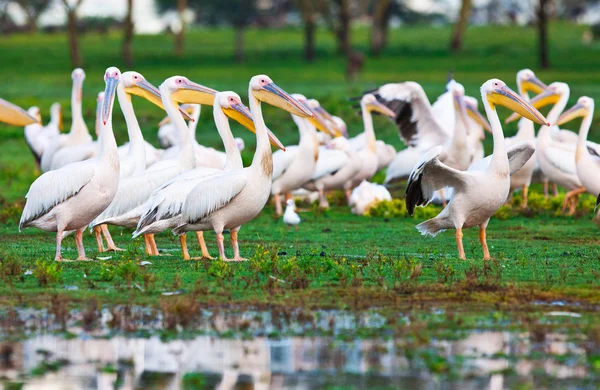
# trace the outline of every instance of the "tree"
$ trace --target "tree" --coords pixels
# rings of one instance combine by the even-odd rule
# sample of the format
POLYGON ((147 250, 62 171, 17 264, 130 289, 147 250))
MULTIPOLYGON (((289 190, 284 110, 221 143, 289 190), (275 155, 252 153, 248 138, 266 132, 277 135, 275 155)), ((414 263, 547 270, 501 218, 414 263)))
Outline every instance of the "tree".
POLYGON ((26 22, 29 32, 34 33, 37 29, 37 22, 40 16, 47 8, 50 3, 50 0, 14 0, 15 3, 19 5, 24 12, 26 16, 26 22))
POLYGON ((69 41, 71 62, 74 68, 83 66, 83 61, 81 56, 78 37, 77 24, 77 11, 84 0, 61 0, 64 6, 67 13, 67 25, 69 41))
POLYGON ((316 19, 317 15, 314 2, 313 0, 298 0, 299 7, 301 12, 304 24, 304 57, 307 62, 312 62, 315 57, 315 37, 316 19))
POLYGON ((464 33, 468 24, 471 12, 472 4, 472 0, 462 0, 461 6, 458 19, 454 26, 454 29, 450 45, 451 51, 454 53, 458 52, 462 50, 464 33))
POLYGON ((125 65, 129 67, 133 67, 132 42, 134 33, 133 12, 133 0, 127 0, 127 12, 124 23, 123 52, 123 57, 125 65))
POLYGON ((372 21, 370 45, 371 54, 378 57, 387 44, 388 26, 391 14, 392 0, 375 0, 372 17, 372 21))
MULTIPOLYGON (((176 11, 178 15, 180 25, 178 30, 174 32, 174 40, 175 54, 178 56, 182 56, 184 52, 184 42, 186 22, 185 18, 185 14, 188 8, 188 0, 156 0, 158 7, 160 12, 176 11)), ((202 3, 198 0, 197 3, 202 3)))
POLYGON ((547 29, 548 17, 548 9, 550 0, 539 0, 539 4, 537 10, 537 17, 538 39, 538 48, 540 67, 546 69, 550 67, 549 57, 548 42, 548 33, 547 29))

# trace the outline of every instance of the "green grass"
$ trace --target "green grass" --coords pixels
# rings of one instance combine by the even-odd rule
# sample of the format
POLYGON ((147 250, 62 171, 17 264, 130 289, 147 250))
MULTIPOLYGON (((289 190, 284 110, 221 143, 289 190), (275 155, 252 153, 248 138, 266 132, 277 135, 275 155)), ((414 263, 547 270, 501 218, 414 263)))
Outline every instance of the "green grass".
MULTIPOLYGON (((33 161, 22 137, 22 129, 0 126, 0 193, 2 200, 0 214, 1 304, 49 305, 53 294, 62 294, 77 303, 97 298, 102 303, 134 303, 156 305, 167 300, 162 292, 182 289, 198 303, 297 306, 313 308, 396 308, 413 303, 483 307, 494 303, 507 310, 529 306, 536 301, 566 300, 589 306, 599 304, 600 264, 598 230, 587 213, 574 219, 536 211, 530 216, 514 215, 504 209, 503 219, 493 218, 488 228, 488 240, 495 262, 483 263, 476 230, 465 231, 466 262, 457 259, 453 232, 443 233, 434 239, 421 237, 414 228, 421 218, 353 217, 346 206, 334 206, 330 212, 321 212, 305 204, 299 232, 289 231, 274 217, 271 205, 256 219, 241 229, 242 254, 252 260, 241 264, 182 261, 177 250, 178 240, 167 232, 157 237, 158 247, 166 252, 158 258, 148 258, 143 252, 143 240, 130 241, 130 231, 112 228, 116 243, 128 250, 103 261, 61 264, 57 269, 48 268, 54 253, 54 235, 30 228, 19 234, 17 225, 27 188, 36 177, 33 161), (137 263, 147 259, 153 263, 143 268, 137 263), (25 270, 32 270, 34 275, 24 276, 25 270)), ((449 28, 409 27, 391 31, 390 46, 380 58, 369 58, 358 81, 348 84, 344 79, 344 60, 334 54, 334 43, 328 31, 318 31, 318 60, 308 65, 302 59, 300 30, 251 30, 246 33, 247 57, 245 64, 232 64, 233 33, 228 30, 191 31, 187 36, 185 57, 173 57, 171 37, 136 36, 134 50, 136 69, 157 85, 166 77, 177 73, 218 90, 232 89, 244 96, 250 76, 266 72, 284 89, 320 99, 325 108, 347 120, 351 135, 361 131, 360 118, 346 99, 367 88, 386 82, 413 80, 421 82, 431 99, 443 92, 448 71, 453 68, 456 79, 465 85, 468 94, 478 96, 478 87, 487 79, 495 76, 513 84, 516 71, 527 66, 536 70, 535 31, 531 28, 493 27, 471 27, 467 33, 464 53, 453 57, 448 51, 449 28)), ((2 96, 22 106, 38 105, 46 115, 52 101, 64 103, 69 122, 70 68, 64 35, 20 35, 0 39, 2 96)), ((571 103, 584 93, 594 97, 600 93, 600 44, 582 45, 582 26, 553 23, 550 30, 552 70, 537 73, 543 81, 562 80, 571 85, 571 103)), ((119 33, 111 33, 107 36, 87 35, 81 38, 87 78, 84 87, 84 114, 92 129, 95 93, 103 88, 102 73, 107 66, 121 66, 119 33)), ((286 143, 297 142, 297 133, 288 114, 269 108, 264 111, 268 125, 286 143)), ((156 124, 164 114, 146 102, 134 102, 147 140, 156 143, 156 124)), ((209 146, 221 147, 209 113, 203 112, 198 139, 209 146)), ((378 137, 401 148, 394 125, 381 118, 374 119, 378 137)), ((252 157, 253 135, 236 126, 233 130, 248 141, 244 157, 247 163, 252 157)), ((368 37, 366 29, 353 30, 354 45, 366 52, 368 37)), ((122 117, 115 115, 115 127, 120 143, 127 137, 122 117)), ((65 257, 76 257, 71 236, 64 241, 65 257)), ((89 256, 96 257, 94 238, 86 234, 85 243, 89 256)), ((206 234, 210 251, 216 252, 213 233, 206 234)), ((515 131, 514 126, 507 126, 507 134, 515 131)), ((191 243, 195 255, 199 250, 191 243)))

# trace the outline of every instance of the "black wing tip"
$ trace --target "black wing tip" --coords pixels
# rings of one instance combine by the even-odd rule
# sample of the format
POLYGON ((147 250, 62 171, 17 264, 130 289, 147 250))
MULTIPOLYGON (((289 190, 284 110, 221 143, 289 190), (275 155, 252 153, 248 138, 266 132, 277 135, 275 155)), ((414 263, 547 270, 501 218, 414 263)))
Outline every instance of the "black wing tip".
POLYGON ((600 194, 599 194, 596 200, 594 211, 596 211, 596 209, 600 204, 600 194))

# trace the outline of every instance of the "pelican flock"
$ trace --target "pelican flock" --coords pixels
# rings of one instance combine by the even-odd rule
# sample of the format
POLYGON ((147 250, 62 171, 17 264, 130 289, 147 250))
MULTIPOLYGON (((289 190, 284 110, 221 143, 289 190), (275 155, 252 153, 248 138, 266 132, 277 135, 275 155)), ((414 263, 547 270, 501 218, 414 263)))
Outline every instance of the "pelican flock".
POLYGON ((478 98, 469 95, 456 79, 448 79, 445 91, 431 104, 422 86, 413 81, 386 84, 364 93, 359 100, 362 128, 349 130, 345 120, 324 108, 316 98, 285 91, 264 74, 251 77, 248 87, 248 108, 235 91, 218 91, 180 76, 167 77, 157 89, 141 73, 109 67, 104 74, 105 91, 98 93, 94 140, 83 116, 83 86, 86 75, 82 68, 72 71, 71 113, 72 121, 69 131, 64 133, 61 103, 51 105, 49 121, 44 125, 41 107, 34 106, 26 110, 0 98, 0 122, 24 128, 24 139, 41 174, 30 186, 18 229, 32 227, 56 233, 56 261, 65 261, 61 250, 63 239, 73 231, 79 260, 88 260, 83 244, 83 234, 88 227, 96 239, 98 252, 120 251, 108 228, 131 229, 134 240, 143 235, 146 253, 151 256, 161 255, 154 235, 172 234, 178 237, 183 259, 213 259, 203 233, 215 232, 218 256, 222 261, 244 261, 238 240, 240 228, 258 216, 272 196, 275 212, 287 226, 297 226, 301 219, 294 198, 310 199, 323 209, 330 208, 329 194, 334 190, 344 194, 351 212, 361 216, 381 202, 391 202, 395 184, 407 179, 405 202, 411 216, 416 208, 436 201, 444 206, 439 215, 415 225, 420 234, 434 236, 445 230, 454 229, 459 258, 464 259, 463 230, 477 226, 484 259, 492 258, 487 243, 487 229, 491 218, 514 191, 522 191, 522 208, 527 208, 531 183, 537 179, 543 183, 546 196, 549 181, 567 190, 562 211, 574 214, 579 194, 599 195, 600 145, 587 141, 594 113, 594 99, 584 96, 565 112, 570 96, 569 86, 563 82, 543 83, 531 69, 521 69, 516 76, 516 93, 499 79, 490 79, 481 85, 478 98), (135 114, 133 95, 148 100, 168 115, 158 124, 159 147, 143 138, 149 129, 142 128, 135 114), (256 145, 250 165, 244 166, 241 153, 245 143, 232 132, 230 119, 256 135, 256 145), (379 123, 372 116, 379 113, 397 127, 403 146, 387 144, 377 138, 379 123), (128 142, 118 147, 112 126, 115 97, 125 120, 128 142), (518 121, 516 135, 505 137, 496 107, 503 106, 514 112, 504 122, 518 121), (263 118, 263 103, 288 112, 292 119, 279 123, 263 118), (294 125, 298 135, 296 144, 284 145, 275 134, 294 125), (222 143, 222 150, 203 144, 202 138, 216 129, 222 143), (201 256, 191 257, 186 232, 194 232, 201 256), (558 127, 582 117, 578 134, 558 127), (486 133, 492 133, 493 152, 486 158, 484 144, 486 133), (214 126, 199 126, 199 117, 211 111, 214 126), (226 256, 225 235, 229 231, 233 256, 226 256), (372 181, 382 169, 385 173, 384 186, 372 181), (537 110, 551 105, 546 118, 537 110), (485 116, 478 111, 481 103, 485 116))

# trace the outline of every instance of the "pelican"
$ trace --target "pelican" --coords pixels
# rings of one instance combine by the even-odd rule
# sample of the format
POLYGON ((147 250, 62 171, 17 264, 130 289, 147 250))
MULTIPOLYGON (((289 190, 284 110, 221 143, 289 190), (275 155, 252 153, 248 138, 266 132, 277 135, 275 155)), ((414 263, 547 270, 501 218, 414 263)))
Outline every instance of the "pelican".
POLYGON ((31 117, 36 118, 36 122, 28 125, 24 127, 24 134, 25 140, 35 159, 36 166, 38 168, 45 145, 44 126, 42 125, 41 110, 36 106, 28 108, 27 112, 31 117))
POLYGON ((407 188, 407 209, 412 216, 415 206, 426 206, 431 200, 435 191, 447 187, 453 188, 454 196, 439 215, 416 226, 423 235, 434 236, 446 229, 456 228, 456 240, 460 259, 466 259, 462 241, 462 229, 476 226, 480 227, 479 236, 483 251, 484 259, 491 259, 486 240, 486 229, 490 218, 504 203, 508 195, 510 186, 510 174, 520 169, 535 151, 532 143, 526 143, 515 146, 507 153, 505 147, 504 136, 496 109, 496 105, 502 105, 539 124, 547 124, 547 120, 534 108, 498 79, 491 79, 482 85, 481 90, 482 100, 491 125, 494 143, 493 154, 486 159, 490 162, 481 170, 459 171, 444 164, 438 159, 444 148, 440 146, 431 149, 421 158, 410 175, 407 188))
POLYGON ((71 100, 72 120, 71 130, 69 134, 61 134, 45 151, 41 161, 41 169, 44 172, 61 167, 69 162, 69 148, 79 145, 91 143, 92 139, 89 132, 82 115, 82 90, 85 73, 82 69, 78 68, 72 72, 73 83, 71 100), (61 152, 64 149, 68 150, 61 152))
MULTIPOLYGON (((598 179, 598 173, 600 170, 600 157, 593 149, 589 148, 586 142, 594 114, 594 100, 586 95, 578 99, 577 103, 570 109, 562 114, 558 119, 556 125, 559 126, 572 120, 578 117, 583 117, 579 131, 579 138, 575 155, 576 172, 580 181, 583 186, 571 192, 573 197, 586 191, 596 197, 600 192, 600 182, 598 179)), ((574 211, 574 206, 577 203, 572 203, 572 211, 574 211)))
MULTIPOLYGON (((214 174, 235 169, 243 169, 242 160, 238 146, 231 132, 227 116, 231 117, 245 126, 251 131, 255 131, 254 124, 249 110, 242 102, 240 97, 234 92, 229 91, 216 93, 213 109, 214 120, 218 131, 223 141, 227 157, 223 170, 205 167, 199 167, 181 174, 158 188, 146 202, 143 207, 142 215, 133 236, 135 238, 142 234, 156 234, 168 229, 174 228, 178 225, 182 207, 189 192, 200 183, 211 178, 214 174)), ((211 258, 205 244, 202 232, 197 232, 197 239, 200 245, 203 258, 211 258)), ((185 234, 180 236, 183 259, 190 259, 185 234)), ((276 138, 269 132, 270 142, 276 142, 276 138)))
MULTIPOLYGON (((120 180, 119 187, 112 203, 90 223, 90 228, 104 224, 133 228, 137 226, 142 210, 143 205, 155 189, 181 173, 195 167, 195 158, 183 116, 183 112, 176 103, 183 99, 196 99, 211 105, 216 91, 193 82, 182 76, 174 76, 165 80, 159 88, 159 92, 153 91, 154 97, 160 97, 162 102, 161 106, 165 109, 180 131, 182 141, 181 150, 177 160, 165 160, 160 162, 162 169, 147 169, 143 173, 120 180)), ((153 235, 145 235, 146 254, 159 255, 153 235)))
POLYGON ((298 231, 298 225, 300 224, 301 220, 300 216, 296 212, 296 207, 294 199, 291 198, 286 201, 286 207, 285 212, 283 216, 283 221, 286 225, 291 226, 295 226, 296 231, 298 231))
POLYGON ((388 190, 384 186, 374 183, 363 181, 361 184, 353 189, 350 199, 349 206, 351 206, 351 212, 356 215, 363 215, 373 206, 382 201, 392 201, 391 195, 388 190))
POLYGON ((76 230, 75 238, 78 252, 78 260, 87 260, 81 234, 88 224, 110 204, 116 192, 119 180, 119 163, 117 147, 112 127, 112 111, 115 93, 120 77, 120 72, 116 67, 111 67, 106 70, 104 79, 106 84, 105 95, 102 111, 101 142, 101 149, 97 158, 67 165, 59 169, 47 172, 35 180, 31 186, 26 196, 26 202, 19 225, 19 230, 32 226, 43 230, 56 232, 56 261, 62 261, 61 246, 64 231, 76 230))
MULTIPOLYGON (((325 192, 330 190, 339 189, 344 189, 348 198, 350 195, 352 180, 358 173, 361 168, 361 160, 356 151, 350 150, 348 138, 340 136, 328 142, 325 147, 321 147, 319 151, 319 157, 311 180, 303 185, 303 188, 310 191, 318 191, 319 195, 319 207, 323 209, 329 208, 329 204, 325 192)), ((347 127, 345 123, 340 117, 332 117, 333 122, 335 122, 337 127, 343 131, 347 127)))
MULTIPOLYGON (((281 216, 283 211, 280 198, 283 193, 288 199, 293 191, 303 186, 313 175, 319 155, 319 146, 317 138, 317 126, 322 131, 326 131, 326 125, 317 120, 316 114, 313 119, 307 119, 293 115, 291 116, 298 128, 300 135, 299 144, 276 151, 273 155, 273 164, 274 168, 273 177, 273 182, 271 188, 271 193, 274 197, 277 216, 281 216)), ((297 101, 306 106, 312 111, 307 99, 304 95, 296 94, 290 95, 297 101)))
POLYGON ((248 93, 251 111, 256 130, 257 145, 252 164, 246 168, 233 170, 219 174, 195 187, 188 196, 183 208, 180 225, 173 229, 173 234, 180 235, 188 231, 202 231, 212 229, 216 232, 220 258, 225 261, 229 260, 225 257, 223 230, 230 229, 235 261, 242 261, 237 238, 240 226, 256 217, 268 200, 271 188, 273 170, 272 153, 269 143, 267 129, 262 114, 261 101, 285 110, 295 115, 306 118, 313 118, 310 110, 281 89, 266 75, 257 75, 250 80, 248 93))
MULTIPOLYGON (((168 149, 179 144, 179 140, 178 131, 174 124, 171 121, 169 116, 167 116, 158 124, 159 128, 157 135, 160 145, 163 149, 168 149)), ((192 105, 184 104, 180 106, 192 117, 188 124, 188 128, 195 134, 195 122, 200 118, 201 106, 199 105, 192 105)))

